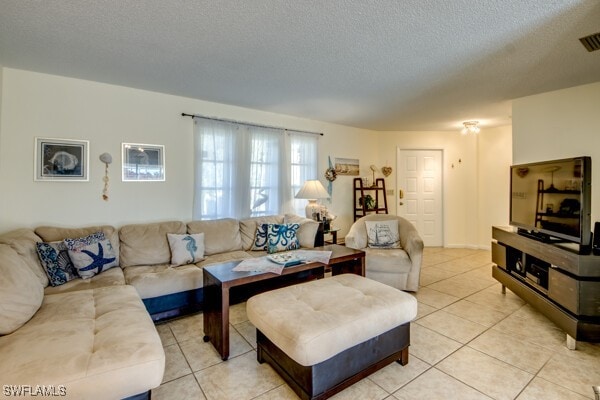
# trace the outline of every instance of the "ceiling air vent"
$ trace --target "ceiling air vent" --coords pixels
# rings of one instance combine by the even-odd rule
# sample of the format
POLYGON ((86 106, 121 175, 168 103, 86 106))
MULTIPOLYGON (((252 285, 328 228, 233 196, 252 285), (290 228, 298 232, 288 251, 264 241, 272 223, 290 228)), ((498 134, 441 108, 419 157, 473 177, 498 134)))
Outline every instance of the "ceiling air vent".
POLYGON ((598 50, 600 50, 600 32, 579 39, 585 48, 590 52, 598 50))

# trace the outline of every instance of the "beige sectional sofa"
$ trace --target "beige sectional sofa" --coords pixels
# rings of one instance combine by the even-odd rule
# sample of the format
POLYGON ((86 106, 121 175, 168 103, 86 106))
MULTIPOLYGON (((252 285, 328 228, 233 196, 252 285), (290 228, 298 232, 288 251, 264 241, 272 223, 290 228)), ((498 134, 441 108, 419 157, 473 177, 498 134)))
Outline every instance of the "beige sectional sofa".
MULTIPOLYGON (((257 226, 263 223, 299 223, 298 237, 302 247, 313 247, 318 226, 317 222, 291 215, 250 218, 245 220, 228 219, 188 222, 175 221, 128 225, 118 229, 108 225, 80 228, 40 227, 33 229, 20 229, 0 235, 0 384, 32 392, 43 390, 65 391, 68 399, 98 399, 145 398, 151 389, 161 384, 164 369, 165 357, 160 340, 152 321, 202 309, 203 285, 202 268, 206 265, 264 255, 264 251, 251 251, 257 226), (36 242, 51 242, 88 235, 98 231, 102 231, 116 252, 119 266, 107 270, 89 279, 75 279, 59 286, 51 286, 36 251, 36 242), (204 259, 198 263, 173 267, 167 233, 204 233, 204 259)), ((12 396, 3 389, 0 398, 12 396)))

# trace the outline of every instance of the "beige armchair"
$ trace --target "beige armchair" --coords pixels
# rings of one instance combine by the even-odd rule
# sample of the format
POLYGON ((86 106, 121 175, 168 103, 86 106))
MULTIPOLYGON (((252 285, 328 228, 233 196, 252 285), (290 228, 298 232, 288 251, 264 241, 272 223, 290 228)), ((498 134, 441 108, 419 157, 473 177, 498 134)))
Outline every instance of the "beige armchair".
POLYGON ((353 224, 345 239, 346 247, 363 250, 366 254, 366 277, 378 281, 401 290, 417 292, 419 285, 419 281, 423 250, 423 242, 416 229, 408 220, 394 215, 384 214, 370 214, 359 219, 353 224), (398 223, 398 230, 401 248, 396 249, 368 248, 367 233, 365 221, 383 221, 396 219, 398 223))

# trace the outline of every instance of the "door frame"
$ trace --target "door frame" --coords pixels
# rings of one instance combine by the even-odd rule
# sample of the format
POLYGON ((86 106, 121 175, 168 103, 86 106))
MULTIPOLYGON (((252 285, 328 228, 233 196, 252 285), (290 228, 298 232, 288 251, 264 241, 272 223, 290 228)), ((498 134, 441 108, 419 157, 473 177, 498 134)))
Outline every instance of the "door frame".
POLYGON ((399 178, 399 171, 400 151, 439 151, 441 154, 440 173, 441 193, 441 225, 442 247, 446 246, 446 219, 445 188, 445 181, 446 179, 444 166, 445 160, 445 150, 442 148, 425 148, 421 147, 415 148, 403 148, 397 145, 396 150, 396 168, 397 170, 395 182, 394 181, 396 195, 395 196, 395 214, 399 217, 399 191, 400 189, 398 184, 399 178))

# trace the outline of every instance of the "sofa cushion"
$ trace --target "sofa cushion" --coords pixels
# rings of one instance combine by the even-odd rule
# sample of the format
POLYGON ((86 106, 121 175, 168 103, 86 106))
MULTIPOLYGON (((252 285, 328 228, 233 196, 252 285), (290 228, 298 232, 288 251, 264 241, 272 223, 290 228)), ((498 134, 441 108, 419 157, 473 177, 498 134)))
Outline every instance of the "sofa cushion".
MULTIPOLYGON (((4 244, 0 244, 0 335, 4 335, 9 334, 18 329, 29 320, 39 309, 43 299, 43 287, 35 275, 27 266, 18 253, 8 245, 4 244)), ((3 355, 0 359, 5 357, 4 353, 0 350, 3 355)), ((4 376, 1 372, 0 376, 4 376)))
POLYGON ((69 399, 121 399, 145 392, 160 385, 164 373, 165 357, 162 344, 152 321, 133 287, 123 285, 46 296, 38 313, 23 327, 11 335, 0 337, 0 372, 3 382, 18 385, 52 384, 65 386, 69 399))
POLYGON ((49 284, 48 278, 39 260, 37 252, 36 243, 43 240, 40 236, 36 235, 32 229, 23 228, 12 231, 0 235, 0 243, 10 245, 21 257, 27 265, 34 273, 44 288, 49 284))
POLYGON ((117 266, 117 258, 113 248, 108 239, 95 240, 92 235, 87 237, 76 239, 66 239, 65 242, 67 244, 69 256, 82 279, 87 279, 113 267, 117 266))
MULTIPOLYGON (((242 251, 233 251, 231 252, 223 253, 211 255, 206 257, 203 261, 196 264, 199 267, 203 268, 207 266, 222 263, 246 259, 253 258, 255 252, 249 253, 242 251)), ((263 255, 266 255, 266 253, 262 251, 263 255)))
POLYGON ((184 265, 174 268, 167 264, 160 265, 140 266, 127 267, 123 270, 127 284, 134 286, 142 299, 150 298, 197 289, 203 287, 203 276, 202 269, 192 264, 184 265))
POLYGON ((283 216, 273 215, 275 216, 270 216, 256 217, 245 219, 239 221, 240 227, 240 234, 242 242, 243 249, 246 251, 251 250, 252 247, 255 240, 255 236, 258 225, 263 224, 279 224, 283 223, 283 216))
POLYGON ((58 286, 64 284, 69 281, 80 277, 69 256, 67 246, 61 241, 56 242, 39 242, 36 244, 39 257, 48 277, 50 286, 58 286))
POLYGON ((119 231, 119 235, 121 247, 121 259, 120 263, 121 267, 136 266, 144 266, 170 263, 171 258, 171 254, 167 237, 167 233, 183 234, 186 233, 186 225, 180 221, 169 221, 154 223, 125 225, 119 231))
POLYGON ((78 238, 87 236, 99 231, 103 233, 106 239, 110 240, 112 246, 117 256, 117 265, 120 265, 119 252, 119 238, 118 231, 113 226, 107 225, 100 226, 93 226, 81 228, 67 228, 47 226, 38 227, 34 230, 36 234, 41 237, 42 241, 47 242, 62 241, 68 238, 78 238))
POLYGON ((171 265, 176 266, 199 262, 204 258, 204 233, 190 234, 174 234, 168 233, 167 236, 171 253, 171 265))
POLYGON ((297 235, 298 239, 302 248, 314 248, 315 238, 320 224, 316 221, 293 214, 284 214, 284 223, 288 224, 293 223, 297 223, 301 226, 298 228, 297 235))
POLYGON ((202 221, 195 221, 187 223, 187 232, 192 234, 197 233, 205 233, 204 237, 205 255, 210 255, 242 250, 242 242, 240 234, 240 225, 237 219, 226 218, 222 219, 202 221))
POLYGON ((121 268, 112 268, 88 279, 77 278, 57 287, 48 286, 44 290, 45 295, 70 292, 74 291, 94 289, 104 287, 118 285, 124 285, 126 284, 123 272, 121 268))

